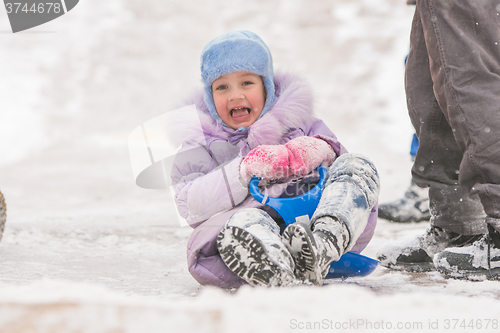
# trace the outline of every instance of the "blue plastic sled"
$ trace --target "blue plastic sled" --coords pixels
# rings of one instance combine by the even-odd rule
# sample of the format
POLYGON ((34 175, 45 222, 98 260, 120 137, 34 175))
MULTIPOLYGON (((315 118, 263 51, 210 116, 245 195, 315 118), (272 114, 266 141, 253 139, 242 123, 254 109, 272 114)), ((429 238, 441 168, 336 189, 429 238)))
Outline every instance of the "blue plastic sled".
MULTIPOLYGON (((288 225, 302 219, 310 219, 315 211, 321 197, 323 189, 327 171, 326 167, 320 166, 316 169, 320 175, 320 181, 315 187, 308 192, 296 197, 288 198, 278 198, 265 196, 259 189, 258 185, 260 178, 254 176, 250 181, 249 188, 251 195, 258 201, 271 207, 277 211, 288 225)), ((332 262, 326 278, 342 278, 366 276, 373 272, 380 262, 377 260, 352 252, 346 252, 337 262, 332 262)))

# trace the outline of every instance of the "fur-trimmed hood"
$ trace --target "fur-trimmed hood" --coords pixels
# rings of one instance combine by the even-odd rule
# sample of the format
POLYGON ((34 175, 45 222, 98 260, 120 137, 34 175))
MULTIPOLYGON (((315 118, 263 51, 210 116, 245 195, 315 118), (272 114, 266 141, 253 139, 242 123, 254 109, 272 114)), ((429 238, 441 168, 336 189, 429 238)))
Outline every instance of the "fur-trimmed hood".
MULTIPOLYGON (((283 136, 292 129, 302 128, 307 129, 316 119, 313 114, 313 99, 310 87, 305 80, 293 74, 280 72, 274 74, 275 94, 275 102, 270 110, 247 129, 246 133, 248 144, 251 149, 264 144, 279 144, 283 136)), ((207 141, 219 140, 230 141, 232 137, 238 136, 242 137, 240 132, 226 127, 212 118, 204 101, 204 95, 201 89, 187 100, 187 105, 195 105, 198 110, 198 118, 207 141)), ((176 120, 169 131, 172 140, 178 144, 190 140, 198 141, 200 132, 193 124, 199 124, 197 120, 188 116, 181 119, 176 120)))

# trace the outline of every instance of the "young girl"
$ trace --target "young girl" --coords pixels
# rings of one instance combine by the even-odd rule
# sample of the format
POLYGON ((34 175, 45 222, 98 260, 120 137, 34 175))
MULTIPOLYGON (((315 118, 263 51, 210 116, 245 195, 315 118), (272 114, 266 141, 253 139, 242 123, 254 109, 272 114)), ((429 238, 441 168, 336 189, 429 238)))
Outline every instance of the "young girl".
POLYGON ((271 53, 263 41, 254 33, 247 31, 235 31, 218 37, 206 45, 201 56, 201 69, 204 91, 194 96, 190 104, 195 104, 199 112, 199 122, 180 120, 176 127, 184 143, 174 163, 172 174, 178 211, 194 229, 187 250, 189 272, 200 284, 231 288, 245 284, 269 286, 282 286, 304 283, 322 284, 331 263, 349 250, 360 253, 372 238, 377 218, 376 207, 379 189, 378 173, 372 163, 364 157, 348 153, 325 124, 313 116, 313 103, 309 86, 300 78, 291 74, 274 74, 271 53), (249 194, 248 185, 253 174, 261 178, 266 188, 266 194, 273 197, 289 197, 304 193, 319 180, 315 169, 320 163, 329 167, 322 198, 309 223, 294 223, 285 228, 284 220, 272 209, 254 200, 249 194))

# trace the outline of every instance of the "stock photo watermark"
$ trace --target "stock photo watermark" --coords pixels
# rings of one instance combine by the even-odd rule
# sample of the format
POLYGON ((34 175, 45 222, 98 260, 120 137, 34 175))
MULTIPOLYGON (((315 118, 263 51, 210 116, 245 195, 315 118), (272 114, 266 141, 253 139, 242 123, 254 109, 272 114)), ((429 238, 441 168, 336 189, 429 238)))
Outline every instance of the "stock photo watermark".
POLYGON ((13 34, 14 33, 26 30, 43 24, 53 20, 65 14, 74 8, 80 0, 54 0, 38 1, 26 0, 22 1, 16 0, 4 0, 5 7, 10 23, 13 34))
POLYGON ((289 328, 298 331, 336 331, 340 330, 345 331, 352 330, 353 332, 358 330, 367 331, 378 331, 397 330, 402 331, 406 330, 417 331, 431 331, 435 330, 446 331, 446 330, 467 332, 474 331, 490 331, 499 329, 499 319, 493 319, 456 318, 444 319, 434 319, 410 321, 397 321, 358 319, 351 319, 342 321, 329 319, 316 320, 318 321, 303 321, 295 319, 291 319, 289 323, 289 328))

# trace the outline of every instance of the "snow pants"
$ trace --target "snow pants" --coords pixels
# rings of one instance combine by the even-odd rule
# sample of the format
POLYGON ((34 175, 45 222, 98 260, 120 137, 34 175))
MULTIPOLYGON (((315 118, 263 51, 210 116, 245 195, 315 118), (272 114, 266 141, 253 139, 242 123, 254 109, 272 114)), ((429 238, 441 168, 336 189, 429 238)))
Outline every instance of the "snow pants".
POLYGON ((416 184, 422 187, 429 187, 429 193, 432 224, 463 235, 486 233, 486 221, 499 230, 500 224, 500 8, 498 0, 420 0, 417 3, 410 36, 410 51, 406 67, 405 84, 409 114, 420 143, 412 171, 413 178, 416 184))
MULTIPOLYGON (((350 235, 349 250, 360 253, 372 238, 376 224, 377 214, 377 202, 379 190, 379 178, 376 170, 372 163, 365 158, 352 154, 343 154, 329 168, 322 197, 314 214, 311 221, 325 215, 337 217, 345 223, 348 228, 350 235)), ((212 285, 224 288, 235 288, 247 283, 226 266, 219 254, 217 249, 216 238, 220 231, 229 223, 236 225, 244 225, 248 232, 252 224, 261 224, 276 223, 266 214, 253 214, 258 217, 253 221, 248 220, 248 215, 242 208, 260 209, 261 204, 251 199, 244 202, 245 204, 214 216, 195 228, 189 240, 187 251, 188 268, 191 275, 202 285, 212 285), (241 224, 237 221, 241 217, 241 224), (261 220, 267 217, 266 221, 261 220)))

